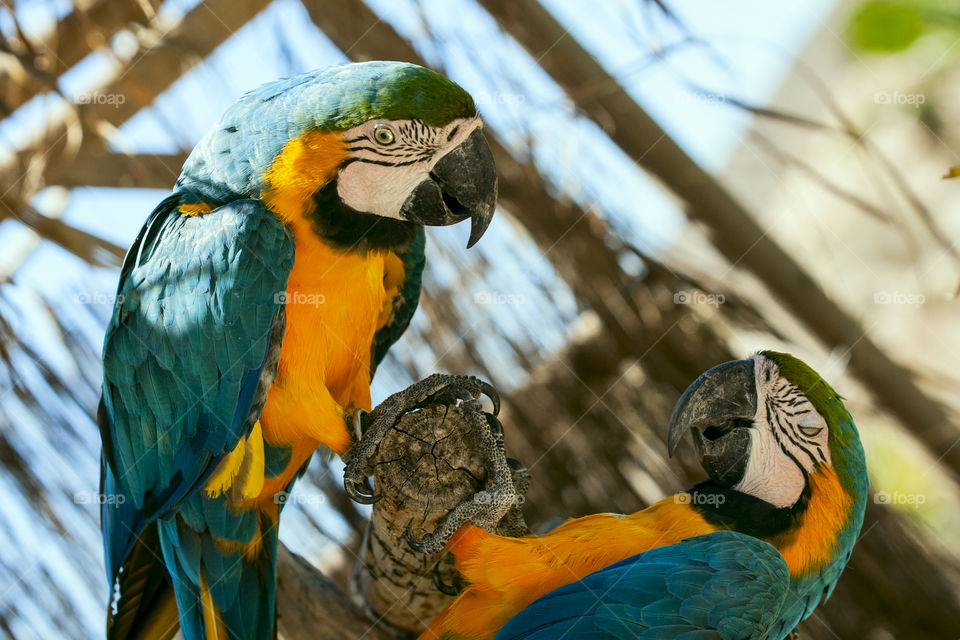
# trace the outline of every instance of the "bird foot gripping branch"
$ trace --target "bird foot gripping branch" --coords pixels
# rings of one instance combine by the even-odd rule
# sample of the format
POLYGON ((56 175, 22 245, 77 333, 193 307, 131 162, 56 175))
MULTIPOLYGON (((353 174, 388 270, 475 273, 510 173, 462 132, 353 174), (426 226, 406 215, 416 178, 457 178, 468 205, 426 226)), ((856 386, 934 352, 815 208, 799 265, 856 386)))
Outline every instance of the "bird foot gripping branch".
POLYGON ((472 377, 435 374, 384 401, 371 413, 359 419, 364 433, 349 453, 345 486, 363 502, 374 502, 373 513, 351 584, 355 597, 377 617, 404 631, 419 632, 462 589, 462 580, 444 546, 465 521, 510 537, 529 533, 519 508, 531 478, 518 461, 505 457, 502 426, 496 416, 500 406, 497 393, 489 384, 472 377), (375 492, 360 492, 368 472, 374 476, 375 492), (493 401, 493 413, 483 412, 481 396, 485 394, 493 401))
POLYGON ((434 374, 390 396, 370 413, 359 411, 355 414, 354 423, 356 441, 343 457, 346 463, 344 474, 344 488, 353 500, 362 504, 374 504, 380 497, 369 491, 368 479, 373 473, 376 454, 384 438, 404 414, 434 404, 448 405, 463 401, 478 400, 482 393, 488 395, 493 403, 493 417, 499 413, 499 396, 490 384, 471 376, 457 376, 441 374, 434 374))

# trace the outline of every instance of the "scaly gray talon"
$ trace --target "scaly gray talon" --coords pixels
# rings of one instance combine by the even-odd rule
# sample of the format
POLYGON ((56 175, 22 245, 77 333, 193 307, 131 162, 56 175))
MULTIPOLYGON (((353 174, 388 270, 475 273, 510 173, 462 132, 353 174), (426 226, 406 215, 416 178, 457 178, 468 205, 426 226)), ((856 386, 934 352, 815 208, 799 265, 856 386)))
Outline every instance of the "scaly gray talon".
POLYGON ((529 489, 532 479, 532 475, 522 462, 513 458, 507 458, 506 461, 511 471, 511 477, 516 493, 520 496, 525 496, 529 489))
POLYGON ((500 534, 507 537, 522 537, 532 534, 524 518, 519 506, 514 506, 508 511, 499 524, 498 529, 500 534))
POLYGON ((502 519, 498 528, 501 534, 510 537, 522 537, 531 534, 520 507, 532 481, 532 477, 528 469, 519 460, 512 458, 506 458, 507 465, 510 469, 512 482, 517 495, 516 502, 502 519))

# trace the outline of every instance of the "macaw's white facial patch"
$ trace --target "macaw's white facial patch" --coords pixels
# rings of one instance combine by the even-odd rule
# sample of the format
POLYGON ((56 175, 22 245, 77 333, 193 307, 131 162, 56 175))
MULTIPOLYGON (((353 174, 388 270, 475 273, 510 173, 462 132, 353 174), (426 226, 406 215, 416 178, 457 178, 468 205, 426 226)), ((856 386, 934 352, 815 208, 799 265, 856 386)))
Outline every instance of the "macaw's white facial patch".
POLYGON ((801 390, 780 376, 776 363, 761 355, 754 358, 758 399, 757 410, 751 430, 751 443, 748 463, 742 479, 735 489, 762 499, 778 507, 787 507, 797 503, 806 485, 806 475, 812 473, 818 465, 831 463, 828 441, 829 431, 826 423, 801 390))
POLYGON ((350 154, 350 159, 339 175, 337 182, 338 194, 344 203, 355 210, 388 218, 401 219, 400 210, 414 189, 423 181, 429 179, 430 172, 441 158, 465 140, 473 131, 481 126, 481 119, 477 116, 455 120, 443 127, 432 127, 419 120, 372 120, 346 131, 343 136, 350 154))

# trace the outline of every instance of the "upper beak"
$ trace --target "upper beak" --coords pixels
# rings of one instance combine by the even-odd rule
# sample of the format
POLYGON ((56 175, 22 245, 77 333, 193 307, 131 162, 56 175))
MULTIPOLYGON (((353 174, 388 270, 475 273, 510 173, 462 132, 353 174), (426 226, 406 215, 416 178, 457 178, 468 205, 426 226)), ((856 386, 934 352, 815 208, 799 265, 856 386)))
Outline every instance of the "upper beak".
POLYGON ((701 464, 710 477, 724 486, 733 486, 743 478, 750 451, 750 431, 757 409, 757 395, 753 360, 748 359, 724 363, 713 368, 703 374, 687 388, 676 405, 670 420, 668 435, 668 451, 671 456, 682 438, 688 431, 692 433, 701 464))
POLYGON ((471 221, 471 234, 466 248, 472 247, 485 232, 494 215, 497 196, 497 175, 492 153, 480 129, 476 129, 469 137, 439 160, 430 174, 430 178, 419 184, 410 195, 400 211, 402 217, 416 223, 431 226, 443 226, 457 223, 469 217, 471 221))

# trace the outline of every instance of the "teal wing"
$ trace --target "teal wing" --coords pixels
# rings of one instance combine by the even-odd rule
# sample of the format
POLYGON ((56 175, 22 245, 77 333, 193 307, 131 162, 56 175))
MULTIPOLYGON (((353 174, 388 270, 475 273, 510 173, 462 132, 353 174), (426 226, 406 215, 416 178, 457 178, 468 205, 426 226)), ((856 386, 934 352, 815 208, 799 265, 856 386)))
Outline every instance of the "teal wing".
POLYGON ((393 299, 393 313, 385 324, 375 333, 372 348, 372 371, 376 368, 383 359, 389 349, 402 335, 407 328, 418 305, 420 295, 425 258, 425 245, 426 239, 423 227, 418 226, 413 239, 401 250, 396 252, 404 267, 404 279, 397 296, 393 299))
POLYGON ((777 621, 789 588, 790 580, 786 563, 777 550, 767 543, 743 534, 724 531, 696 537, 640 554, 605 568, 543 596, 513 617, 496 635, 495 640, 544 640, 562 637, 566 640, 609 640, 635 638, 649 640, 762 640, 777 621))
POLYGON ((199 217, 179 214, 177 196, 171 196, 153 212, 124 261, 114 312, 107 330, 103 349, 104 381, 99 420, 103 442, 103 499, 102 522, 108 579, 113 599, 143 594, 115 594, 113 590, 125 577, 142 576, 152 591, 158 589, 156 573, 125 565, 126 558, 156 556, 139 552, 141 546, 156 547, 155 534, 145 529, 158 518, 168 519, 201 488, 221 457, 234 448, 255 423, 276 369, 275 352, 283 331, 282 295, 294 260, 293 234, 257 200, 238 200, 199 217))

